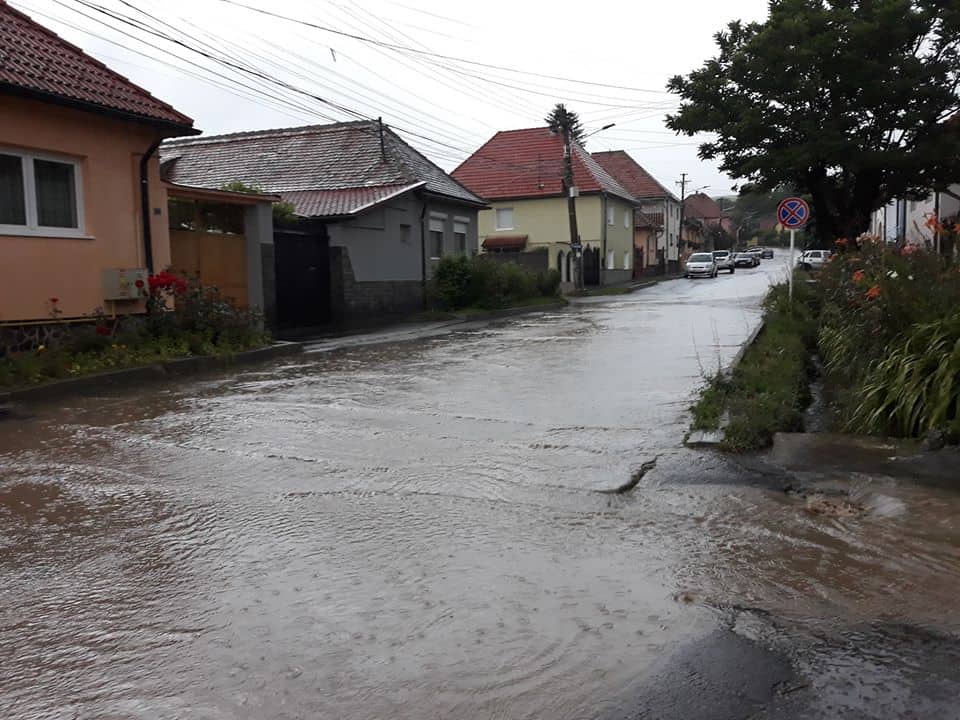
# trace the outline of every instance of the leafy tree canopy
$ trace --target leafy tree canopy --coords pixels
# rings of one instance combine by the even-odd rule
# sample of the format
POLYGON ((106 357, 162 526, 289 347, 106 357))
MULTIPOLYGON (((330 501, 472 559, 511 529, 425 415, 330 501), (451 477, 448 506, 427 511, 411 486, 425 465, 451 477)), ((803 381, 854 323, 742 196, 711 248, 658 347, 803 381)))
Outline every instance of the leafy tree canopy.
POLYGON ((569 130, 571 138, 582 145, 584 136, 584 131, 581 122, 577 113, 567 109, 563 103, 558 103, 551 111, 545 119, 545 121, 551 130, 555 132, 560 132, 565 129, 569 130))
POLYGON ((871 212, 896 197, 922 197, 960 179, 960 119, 951 119, 960 107, 960 4, 955 0, 770 0, 770 15, 765 24, 734 22, 715 36, 720 54, 686 77, 675 76, 667 87, 682 98, 680 110, 667 118, 668 127, 688 135, 709 131, 717 136, 699 146, 701 159, 721 159, 721 169, 764 190, 792 185, 812 200, 816 235, 823 244, 866 231, 871 212))

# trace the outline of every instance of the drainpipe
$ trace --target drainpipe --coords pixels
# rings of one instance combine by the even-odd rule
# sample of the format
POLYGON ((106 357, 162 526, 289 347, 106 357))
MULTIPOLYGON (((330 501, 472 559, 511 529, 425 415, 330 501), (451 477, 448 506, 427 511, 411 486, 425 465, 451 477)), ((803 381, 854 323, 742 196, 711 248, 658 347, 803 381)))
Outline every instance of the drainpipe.
POLYGON ((420 236, 421 253, 422 275, 423 306, 424 310, 428 310, 427 285, 427 262, 426 251, 425 228, 425 221, 427 210, 427 204, 424 200, 420 215, 420 236))
POLYGON ((606 285, 607 261, 607 247, 608 221, 608 196, 605 191, 602 195, 602 233, 601 244, 602 248, 601 265, 601 286, 606 285))
POLYGON ((139 167, 140 175, 141 209, 143 229, 143 242, 146 268, 150 274, 154 274, 153 250, 149 193, 148 172, 148 165, 150 160, 160 146, 161 140, 156 140, 141 158, 139 167))

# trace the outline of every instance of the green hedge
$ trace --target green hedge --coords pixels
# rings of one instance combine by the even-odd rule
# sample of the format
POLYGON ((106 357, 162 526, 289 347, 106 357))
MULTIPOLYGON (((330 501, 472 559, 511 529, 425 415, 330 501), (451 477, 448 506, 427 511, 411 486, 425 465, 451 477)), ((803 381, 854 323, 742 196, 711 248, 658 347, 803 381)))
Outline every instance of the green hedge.
POLYGON ((505 308, 531 299, 559 294, 560 275, 554 270, 535 274, 515 263, 501 263, 479 256, 469 258, 461 256, 442 257, 437 266, 429 287, 429 297, 434 310, 448 311, 474 307, 489 309, 505 308))

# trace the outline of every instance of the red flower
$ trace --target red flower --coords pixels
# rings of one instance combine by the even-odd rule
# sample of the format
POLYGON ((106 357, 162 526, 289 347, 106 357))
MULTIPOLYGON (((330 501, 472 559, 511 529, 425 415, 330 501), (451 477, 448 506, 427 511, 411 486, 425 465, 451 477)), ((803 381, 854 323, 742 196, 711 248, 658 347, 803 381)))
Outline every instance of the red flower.
POLYGON ((151 293, 156 294, 162 293, 166 291, 171 291, 177 294, 185 294, 188 288, 187 282, 182 278, 165 270, 159 273, 148 278, 148 282, 151 293))
POLYGON ((862 270, 858 270, 853 274, 852 278, 855 282, 860 283, 865 280, 865 272, 862 270))
POLYGON ((49 299, 50 303, 55 304, 59 302, 59 298, 57 297, 52 297, 50 298, 49 299))
POLYGON ((137 279, 135 282, 135 287, 139 289, 141 289, 144 287, 144 283, 142 279, 137 279))
POLYGON ((881 293, 881 288, 877 285, 875 285, 869 289, 866 294, 866 298, 870 300, 874 300, 880 297, 881 293))

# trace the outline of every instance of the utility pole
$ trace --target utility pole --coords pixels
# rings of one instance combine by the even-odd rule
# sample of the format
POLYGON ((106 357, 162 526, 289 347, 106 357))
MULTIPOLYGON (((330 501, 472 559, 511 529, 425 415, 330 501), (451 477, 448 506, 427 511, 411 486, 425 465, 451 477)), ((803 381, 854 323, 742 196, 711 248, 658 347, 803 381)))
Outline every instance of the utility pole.
POLYGON ((682 173, 681 180, 676 183, 681 186, 680 213, 680 218, 678 232, 678 256, 677 261, 679 266, 681 260, 683 239, 683 230, 685 211, 684 202, 685 204, 685 193, 688 182, 688 173, 682 173))
POLYGON ((571 140, 569 125, 563 125, 564 156, 564 187, 567 194, 571 250, 574 254, 574 284, 577 289, 582 288, 582 248, 579 238, 576 210, 576 204, 573 191, 574 185, 574 180, 572 159, 571 140))

